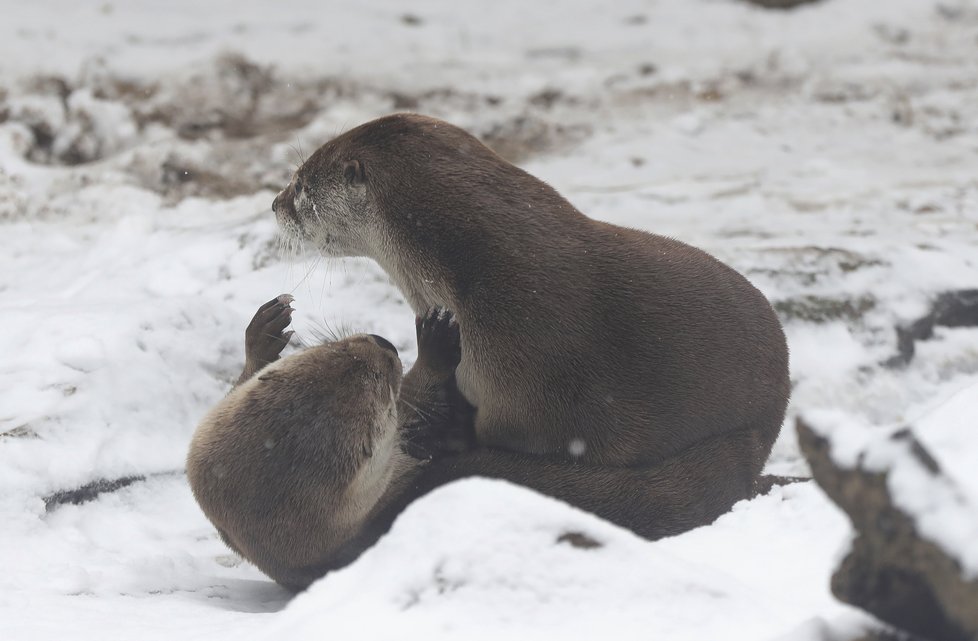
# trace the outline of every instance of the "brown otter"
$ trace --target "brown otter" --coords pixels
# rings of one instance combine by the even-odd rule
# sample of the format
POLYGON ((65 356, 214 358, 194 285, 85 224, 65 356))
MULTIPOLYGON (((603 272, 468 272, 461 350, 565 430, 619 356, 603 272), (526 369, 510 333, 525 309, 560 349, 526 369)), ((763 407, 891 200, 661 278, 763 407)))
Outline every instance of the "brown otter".
POLYGON ((458 361, 458 330, 449 316, 432 314, 418 320, 419 360, 403 380, 407 394, 400 398, 402 365, 392 344, 377 335, 357 335, 311 348, 278 361, 291 332, 282 332, 291 320, 291 296, 283 295, 260 307, 246 332, 246 366, 233 391, 202 420, 193 437, 187 460, 187 476, 198 503, 229 546, 283 586, 299 590, 327 572, 351 562, 383 533, 408 499, 400 498, 424 464, 406 454, 417 414, 431 422, 438 415, 442 390, 458 361))
POLYGON ((652 539, 711 522, 738 500, 749 496, 780 429, 790 391, 787 347, 781 326, 766 298, 740 274, 708 254, 676 240, 589 219, 546 184, 500 158, 470 134, 447 123, 420 115, 398 114, 363 124, 324 145, 300 167, 272 205, 284 233, 313 242, 328 256, 369 256, 384 268, 418 314, 436 305, 455 311, 461 328, 462 358, 456 373, 457 388, 475 410, 473 448, 438 456, 415 483, 416 493, 459 476, 480 475, 509 479, 593 511, 652 539))

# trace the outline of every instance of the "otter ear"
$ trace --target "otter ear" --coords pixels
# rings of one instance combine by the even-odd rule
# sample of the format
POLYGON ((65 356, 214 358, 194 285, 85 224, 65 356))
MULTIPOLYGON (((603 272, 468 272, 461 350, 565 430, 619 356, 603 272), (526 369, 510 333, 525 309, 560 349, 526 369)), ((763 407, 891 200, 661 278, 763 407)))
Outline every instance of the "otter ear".
POLYGON ((344 167, 344 175, 348 184, 353 185, 357 185, 365 183, 366 179, 363 163, 358 160, 349 160, 344 167))

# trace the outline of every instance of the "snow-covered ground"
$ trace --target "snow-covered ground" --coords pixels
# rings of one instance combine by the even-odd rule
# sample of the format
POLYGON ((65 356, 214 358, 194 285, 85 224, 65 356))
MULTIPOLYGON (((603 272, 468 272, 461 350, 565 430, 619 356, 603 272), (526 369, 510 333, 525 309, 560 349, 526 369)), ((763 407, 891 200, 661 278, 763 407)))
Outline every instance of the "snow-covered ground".
POLYGON ((394 110, 419 110, 466 126, 597 218, 671 235, 706 249, 747 274, 776 303, 789 337, 795 386, 789 419, 768 468, 777 473, 805 474, 790 424, 799 412, 832 407, 866 426, 911 423, 961 390, 953 408, 917 424, 922 439, 955 475, 975 470, 978 435, 960 414, 978 403, 978 328, 938 329, 903 370, 879 365, 896 352, 895 325, 918 318, 937 292, 978 286, 978 5, 968 0, 828 0, 788 12, 767 12, 733 0, 650 0, 476 3, 384 0, 372 3, 104 2, 0 2, 0 499, 0 639, 318 638, 346 631, 358 638, 523 638, 801 639, 853 632, 870 619, 832 600, 827 580, 849 534, 846 520, 810 482, 740 504, 715 525, 652 544, 546 498, 497 482, 474 480, 450 486, 416 503, 374 549, 295 600, 226 550, 194 503, 181 469, 194 423, 225 393, 241 365, 244 328, 257 305, 284 291, 296 295, 298 333, 311 337, 316 327, 346 326, 387 336, 411 362, 414 348, 412 314, 375 264, 280 253, 270 202, 301 156, 345 128, 394 110), (132 475, 148 478, 88 503, 46 509, 44 497, 98 480, 132 475), (603 545, 590 550, 556 542, 567 530, 583 532, 603 545))

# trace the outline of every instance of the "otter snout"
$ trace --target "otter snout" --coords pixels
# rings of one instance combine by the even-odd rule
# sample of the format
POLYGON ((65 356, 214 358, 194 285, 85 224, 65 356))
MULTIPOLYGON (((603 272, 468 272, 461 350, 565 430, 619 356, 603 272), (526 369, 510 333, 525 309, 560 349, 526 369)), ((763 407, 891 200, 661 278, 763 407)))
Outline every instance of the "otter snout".
POLYGON ((294 205, 294 193, 292 184, 290 184, 277 195, 272 204, 272 211, 282 220, 288 220, 294 222, 298 222, 294 205))

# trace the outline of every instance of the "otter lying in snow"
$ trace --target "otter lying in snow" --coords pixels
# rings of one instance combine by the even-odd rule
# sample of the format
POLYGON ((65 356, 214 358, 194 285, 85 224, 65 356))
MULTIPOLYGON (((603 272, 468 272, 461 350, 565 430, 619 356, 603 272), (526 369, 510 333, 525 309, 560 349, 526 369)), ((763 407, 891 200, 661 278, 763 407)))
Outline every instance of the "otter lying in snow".
POLYGON ((283 295, 261 306, 246 332, 246 366, 234 389, 202 420, 193 437, 187 460, 187 474, 195 498, 226 544, 277 582, 299 590, 332 569, 348 564, 377 539, 412 497, 411 484, 427 463, 422 444, 436 422, 456 421, 446 402, 450 380, 459 356, 458 330, 449 314, 433 312, 418 320, 419 358, 402 381, 402 366, 395 347, 381 336, 360 334, 313 347, 279 360, 291 333, 284 332, 291 319, 291 296, 283 295))

